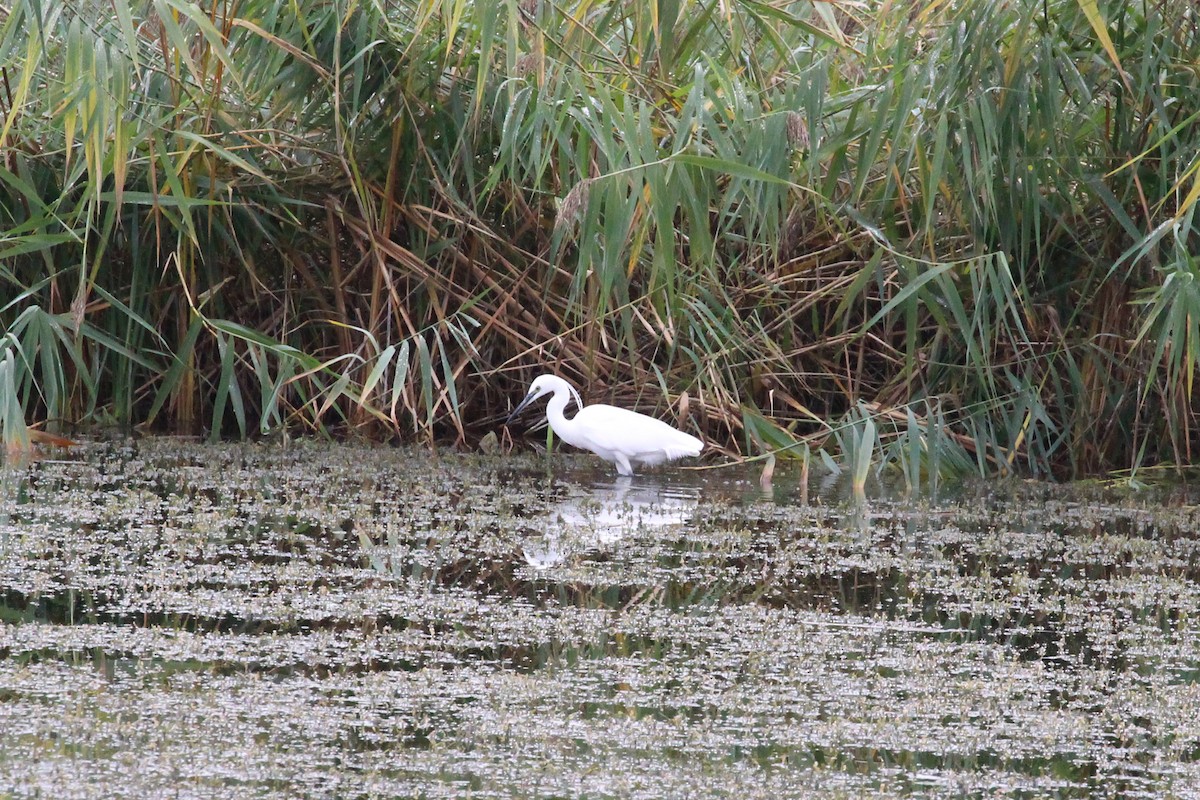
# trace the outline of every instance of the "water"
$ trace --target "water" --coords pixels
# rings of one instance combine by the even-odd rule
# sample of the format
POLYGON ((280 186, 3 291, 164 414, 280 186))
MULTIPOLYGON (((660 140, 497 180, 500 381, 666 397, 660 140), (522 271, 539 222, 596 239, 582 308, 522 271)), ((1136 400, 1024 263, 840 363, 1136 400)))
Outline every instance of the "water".
POLYGON ((836 486, 804 507, 785 473, 764 496, 752 471, 666 472, 622 481, 593 459, 467 456, 320 444, 201 446, 164 439, 91 445, 68 461, 42 461, 0 476, 0 797, 546 797, 1200 797, 1200 530, 1192 498, 1183 490, 1144 498, 1098 487, 1066 489, 1030 484, 968 489, 943 502, 874 499, 861 508, 839 501, 836 486))

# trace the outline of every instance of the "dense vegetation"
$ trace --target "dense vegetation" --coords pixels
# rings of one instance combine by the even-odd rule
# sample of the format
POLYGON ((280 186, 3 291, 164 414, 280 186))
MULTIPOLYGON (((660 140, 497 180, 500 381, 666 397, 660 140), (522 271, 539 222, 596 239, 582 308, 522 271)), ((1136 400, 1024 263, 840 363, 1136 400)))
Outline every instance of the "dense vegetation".
POLYGON ((21 443, 28 421, 95 422, 244 436, 286 427, 471 441, 492 428, 532 375, 548 367, 586 386, 585 396, 688 417, 683 423, 737 452, 826 450, 858 463, 898 463, 913 482, 950 469, 1068 474, 1189 460, 1198 435, 1192 376, 1200 353, 1200 265, 1195 210, 1200 191, 1200 21, 1190 0, 993 2, 555 2, 532 0, 357 2, 16 0, 0 9, 0 417, 8 443, 21 443))

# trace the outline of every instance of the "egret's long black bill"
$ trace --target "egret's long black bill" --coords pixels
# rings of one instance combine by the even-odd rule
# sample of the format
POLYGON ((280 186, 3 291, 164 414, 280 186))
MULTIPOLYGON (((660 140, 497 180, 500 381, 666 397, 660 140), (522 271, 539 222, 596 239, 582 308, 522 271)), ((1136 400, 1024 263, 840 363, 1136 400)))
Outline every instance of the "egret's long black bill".
POLYGON ((519 415, 519 414, 538 396, 530 392, 523 400, 510 414, 506 419, 504 423, 506 426, 511 423, 513 419, 519 415))

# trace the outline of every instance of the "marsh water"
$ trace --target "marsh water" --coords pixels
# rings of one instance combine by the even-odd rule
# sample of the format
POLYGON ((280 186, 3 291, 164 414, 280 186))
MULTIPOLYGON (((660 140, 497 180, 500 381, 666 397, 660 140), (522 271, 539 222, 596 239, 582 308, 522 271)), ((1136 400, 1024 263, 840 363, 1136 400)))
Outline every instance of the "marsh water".
POLYGON ((67 456, 4 470, 0 485, 0 797, 831 798, 894 797, 1200 797, 1200 517, 1186 489, 1137 493, 1111 487, 1070 488, 1028 483, 965 487, 939 500, 886 495, 855 505, 816 485, 806 505, 785 468, 767 493, 748 466, 701 472, 672 469, 621 481, 592 457, 475 456, 317 443, 207 446, 168 440, 93 444, 67 456))

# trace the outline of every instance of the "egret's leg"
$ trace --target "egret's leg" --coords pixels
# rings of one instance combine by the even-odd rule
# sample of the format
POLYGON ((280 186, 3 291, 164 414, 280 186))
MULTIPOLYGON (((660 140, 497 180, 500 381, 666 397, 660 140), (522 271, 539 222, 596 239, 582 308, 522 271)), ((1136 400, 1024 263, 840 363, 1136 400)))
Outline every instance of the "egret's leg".
POLYGON ((618 474, 621 476, 631 476, 634 474, 629 461, 623 454, 617 453, 614 456, 614 462, 617 466, 618 474))

